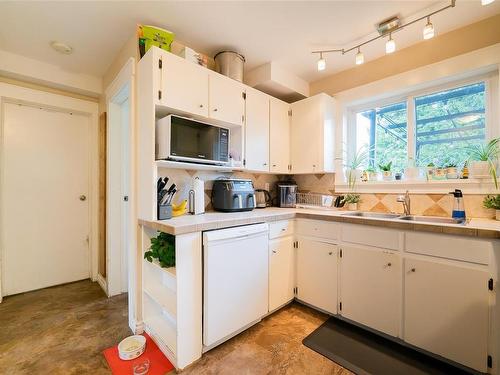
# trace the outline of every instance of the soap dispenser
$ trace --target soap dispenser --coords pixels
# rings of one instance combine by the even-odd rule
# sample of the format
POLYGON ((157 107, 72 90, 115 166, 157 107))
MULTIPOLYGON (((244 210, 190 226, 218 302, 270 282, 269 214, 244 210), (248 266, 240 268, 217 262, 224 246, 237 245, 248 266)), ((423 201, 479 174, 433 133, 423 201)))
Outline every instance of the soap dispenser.
POLYGON ((466 220, 466 216, 464 207, 463 198, 463 194, 461 190, 456 188, 454 192, 450 192, 450 194, 453 194, 454 198, 452 216, 452 218, 460 222, 462 222, 466 220))

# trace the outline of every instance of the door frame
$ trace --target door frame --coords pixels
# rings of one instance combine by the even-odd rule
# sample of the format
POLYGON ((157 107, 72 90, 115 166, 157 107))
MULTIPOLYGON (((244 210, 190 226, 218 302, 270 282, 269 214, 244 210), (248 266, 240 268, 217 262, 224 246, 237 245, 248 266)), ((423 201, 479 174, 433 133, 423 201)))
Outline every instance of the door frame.
MULTIPOLYGON (((127 265, 127 279, 128 287, 123 287, 123 246, 120 246, 119 251, 112 249, 106 245, 106 293, 110 296, 121 294, 124 290, 128 291, 129 326, 135 333, 136 327, 135 317, 136 291, 135 285, 137 277, 136 243, 137 239, 136 188, 135 158, 136 154, 135 141, 135 59, 130 57, 110 85, 105 90, 105 97, 107 117, 107 145, 110 141, 110 126, 115 121, 120 121, 120 116, 114 116, 116 108, 128 100, 129 105, 128 122, 129 160, 129 166, 128 183, 129 187, 128 202, 128 217, 124 218, 128 223, 128 252, 126 257, 127 265)), ((106 243, 108 243, 109 231, 109 215, 106 221, 106 243)), ((108 210, 109 196, 107 193, 106 204, 106 210, 108 210)), ((108 181, 109 163, 108 167, 107 176, 108 181)))
MULTIPOLYGON (((82 114, 89 117, 89 188, 88 192, 89 210, 89 268, 92 281, 96 281, 98 268, 98 159, 98 151, 97 147, 98 137, 98 106, 97 99, 95 102, 71 97, 39 90, 14 85, 8 83, 0 82, 0 206, 1 208, 3 198, 1 189, 4 169, 3 162, 4 107, 5 103, 23 103, 27 105, 40 107, 63 112, 72 112, 82 114)), ((4 250, 2 234, 3 229, 2 222, 2 217, 0 214, 0 303, 2 300, 2 284, 4 268, 4 250)))

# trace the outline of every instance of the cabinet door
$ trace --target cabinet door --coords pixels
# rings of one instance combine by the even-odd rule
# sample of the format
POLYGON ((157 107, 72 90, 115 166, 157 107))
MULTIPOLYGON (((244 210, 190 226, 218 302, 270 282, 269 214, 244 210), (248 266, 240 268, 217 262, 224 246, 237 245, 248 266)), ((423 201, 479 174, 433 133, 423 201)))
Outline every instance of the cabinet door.
POLYGON ((170 53, 165 52, 161 54, 162 64, 162 69, 160 70, 161 78, 161 89, 162 93, 160 101, 160 104, 179 111, 206 117, 208 117, 208 71, 203 68, 170 53))
POLYGON ((270 104, 270 171, 277 173, 289 173, 288 167, 290 163, 290 121, 289 112, 290 106, 288 103, 272 98, 271 97, 270 104))
POLYGON ((487 370, 488 309, 489 292, 487 287, 488 275, 485 270, 460 265, 415 259, 405 259, 404 330, 404 340, 409 343, 482 372, 487 370))
POLYGON ((340 258, 341 274, 340 287, 341 285, 340 299, 342 306, 341 314, 345 317, 395 337, 399 336, 401 317, 401 263, 400 256, 392 251, 348 246, 342 246, 342 257, 340 258))
POLYGON ((332 244, 314 240, 301 238, 298 242, 297 257, 297 298, 311 305, 333 314, 337 314, 337 295, 338 253, 337 246, 332 244))
POLYGON ((269 254, 269 311, 272 311, 292 300, 294 296, 293 290, 295 285, 294 280, 294 262, 293 239, 292 235, 270 241, 269 254))
POLYGON ((322 141, 322 135, 320 129, 321 122, 320 109, 314 97, 312 97, 292 104, 291 133, 291 152, 290 156, 292 168, 292 173, 313 173, 321 170, 319 154, 320 156, 322 141))
POLYGON ((246 168, 255 171, 269 171, 269 97, 265 94, 257 90, 247 89, 246 100, 245 146, 246 162, 246 168))
POLYGON ((244 88, 242 84, 234 80, 216 73, 212 72, 210 73, 209 88, 209 117, 226 123, 238 125, 243 125, 245 109, 244 88))

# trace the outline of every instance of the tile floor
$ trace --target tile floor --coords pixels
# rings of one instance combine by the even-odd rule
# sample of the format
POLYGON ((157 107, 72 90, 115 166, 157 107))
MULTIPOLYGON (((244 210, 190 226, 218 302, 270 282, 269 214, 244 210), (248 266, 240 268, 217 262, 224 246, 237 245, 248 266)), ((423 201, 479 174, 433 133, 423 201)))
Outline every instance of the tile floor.
MULTIPOLYGON (((2 330, 0 337, 0 374, 62 374, 110 374, 109 370, 101 351, 130 334, 127 321, 127 295, 122 295, 108 299, 96 282, 83 281, 4 298, 0 306, 0 326, 2 330)), ((302 345, 301 340, 326 320, 327 316, 304 306, 294 303, 270 316, 241 334, 207 353, 196 363, 184 370, 181 374, 218 375, 230 374, 247 375, 276 374, 318 375, 325 374, 348 375, 350 372, 302 345)))
POLYGON ((0 325, 2 333, 0 337, 0 374, 16 375, 21 374, 39 375, 110 374, 107 364, 101 353, 103 349, 112 346, 131 333, 128 325, 127 294, 108 299, 98 284, 87 280, 3 298, 4 299, 0 306, 0 325))

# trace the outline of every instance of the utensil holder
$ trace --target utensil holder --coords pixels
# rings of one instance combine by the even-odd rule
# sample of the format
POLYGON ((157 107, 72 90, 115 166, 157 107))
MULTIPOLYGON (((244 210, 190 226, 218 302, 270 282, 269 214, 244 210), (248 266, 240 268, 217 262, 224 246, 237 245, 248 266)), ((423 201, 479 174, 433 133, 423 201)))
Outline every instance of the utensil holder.
POLYGON ((157 216, 158 220, 162 220, 171 219, 172 217, 172 205, 170 204, 166 204, 162 205, 160 203, 157 207, 157 216))

